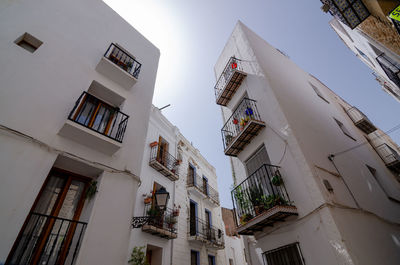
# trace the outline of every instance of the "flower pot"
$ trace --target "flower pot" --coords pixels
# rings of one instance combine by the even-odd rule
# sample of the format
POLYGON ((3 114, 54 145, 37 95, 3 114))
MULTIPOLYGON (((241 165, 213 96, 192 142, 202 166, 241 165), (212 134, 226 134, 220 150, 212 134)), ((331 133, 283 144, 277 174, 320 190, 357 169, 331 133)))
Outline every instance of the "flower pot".
POLYGON ((150 204, 152 202, 152 198, 150 197, 146 197, 148 198, 144 198, 144 203, 146 204, 150 204))
POLYGON ((154 147, 158 145, 158 143, 159 142, 155 141, 151 143, 150 142, 150 147, 154 147))
POLYGON ((173 212, 173 216, 176 216, 174 217, 179 216, 180 211, 178 210, 174 210, 173 212))

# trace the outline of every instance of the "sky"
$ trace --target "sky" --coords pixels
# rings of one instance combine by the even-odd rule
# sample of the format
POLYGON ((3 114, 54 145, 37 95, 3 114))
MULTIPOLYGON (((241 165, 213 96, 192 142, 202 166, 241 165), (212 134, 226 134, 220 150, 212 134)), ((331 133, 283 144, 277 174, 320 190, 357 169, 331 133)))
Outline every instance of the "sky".
MULTIPOLYGON (((322 3, 318 0, 251 0, 245 1, 229 0, 105 0, 105 2, 157 47, 161 54, 153 101, 154 106, 161 107, 171 104, 163 113, 202 154, 216 169, 218 178, 218 187, 222 207, 232 208, 230 192, 232 185, 232 179, 229 158, 224 155, 220 130, 223 124, 220 108, 215 102, 214 87, 216 81, 214 66, 237 21, 241 21, 268 42, 285 53, 297 64, 306 71, 314 75, 341 97, 364 112, 374 124, 385 132, 400 123, 400 103, 384 92, 372 75, 372 71, 348 49, 328 24, 332 17, 320 10, 322 3)), ((400 129, 389 135, 400 144, 400 129)))

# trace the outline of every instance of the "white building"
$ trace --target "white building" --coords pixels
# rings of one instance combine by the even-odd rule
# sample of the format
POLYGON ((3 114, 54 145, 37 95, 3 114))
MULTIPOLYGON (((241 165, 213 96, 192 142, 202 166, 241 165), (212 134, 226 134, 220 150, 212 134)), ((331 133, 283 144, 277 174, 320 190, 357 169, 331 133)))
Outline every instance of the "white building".
POLYGON ((226 264, 224 252, 224 237, 223 228, 215 168, 209 164, 196 148, 180 133, 178 128, 170 123, 162 114, 158 108, 153 107, 151 111, 141 176, 142 182, 138 191, 134 214, 134 219, 140 221, 140 217, 147 217, 151 219, 140 229, 133 229, 131 236, 130 250, 135 246, 146 246, 146 256, 151 265, 165 265, 169 264, 180 265, 192 264, 197 265, 207 265, 226 264), (163 188, 168 192, 170 197, 166 210, 157 212, 154 199, 154 194, 163 188))
POLYGON ((130 250, 131 223, 138 185, 140 181, 143 154, 160 51, 111 9, 100 0, 70 1, 0 1, 0 70, 1 87, 0 92, 0 236, 0 264, 126 264, 130 250))
POLYGON ((400 184, 396 178, 400 171, 400 149, 385 135, 380 135, 376 127, 359 111, 343 100, 317 79, 301 69, 288 58, 257 35, 239 21, 216 63, 215 70, 217 81, 215 88, 217 104, 221 105, 224 123, 222 130, 224 152, 232 158, 235 187, 232 192, 239 234, 254 236, 256 246, 250 250, 252 264, 327 264, 400 264, 400 184))
POLYGON ((346 25, 335 18, 330 21, 330 24, 335 31, 344 43, 351 51, 355 53, 358 58, 370 68, 374 71, 373 73, 376 79, 382 87, 382 89, 398 101, 400 101, 400 56, 390 50, 361 31, 356 29, 352 30, 346 25))

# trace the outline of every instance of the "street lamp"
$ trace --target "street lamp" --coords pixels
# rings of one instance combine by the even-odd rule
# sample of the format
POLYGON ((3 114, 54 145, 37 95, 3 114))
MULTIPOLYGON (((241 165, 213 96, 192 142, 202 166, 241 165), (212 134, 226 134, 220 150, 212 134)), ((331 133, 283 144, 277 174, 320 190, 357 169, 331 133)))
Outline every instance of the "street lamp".
POLYGON ((155 192, 155 201, 156 207, 159 207, 161 211, 162 210, 165 210, 170 196, 169 194, 163 186, 162 188, 161 188, 155 192))
MULTIPOLYGON (((154 193, 155 203, 152 207, 156 207, 157 208, 162 212, 165 210, 170 196, 169 194, 164 187, 162 187, 154 193)), ((140 216, 138 217, 133 217, 132 220, 132 227, 135 228, 139 228, 141 227, 150 221, 155 216, 140 216)))

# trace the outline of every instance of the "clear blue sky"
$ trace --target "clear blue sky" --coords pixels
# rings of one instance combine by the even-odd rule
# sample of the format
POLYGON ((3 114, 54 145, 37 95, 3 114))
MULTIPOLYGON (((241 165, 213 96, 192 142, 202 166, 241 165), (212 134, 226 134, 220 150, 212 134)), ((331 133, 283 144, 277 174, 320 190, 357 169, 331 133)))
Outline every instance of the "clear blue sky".
MULTIPOLYGON (((230 192, 232 181, 229 160, 223 153, 221 136, 222 118, 219 107, 215 103, 214 90, 215 78, 213 70, 214 65, 237 21, 240 20, 272 45, 288 54, 291 59, 306 71, 314 75, 351 104, 362 110, 372 122, 385 131, 400 123, 400 104, 380 89, 380 85, 374 79, 369 68, 362 63, 341 41, 328 24, 331 16, 320 11, 321 2, 317 0, 296 1, 292 0, 253 0, 249 1, 227 0, 203 0, 199 1, 189 0, 105 0, 110 6, 160 49, 161 57, 153 102, 158 108, 170 103, 172 105, 162 112, 201 152, 208 161, 216 167, 218 178, 218 187, 223 207, 232 207, 230 192)), ((390 135, 396 142, 400 144, 400 129, 390 135)))

